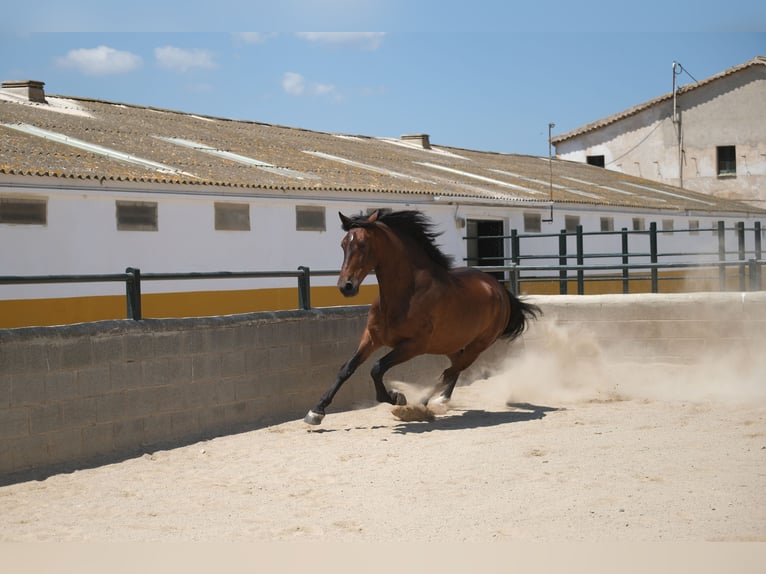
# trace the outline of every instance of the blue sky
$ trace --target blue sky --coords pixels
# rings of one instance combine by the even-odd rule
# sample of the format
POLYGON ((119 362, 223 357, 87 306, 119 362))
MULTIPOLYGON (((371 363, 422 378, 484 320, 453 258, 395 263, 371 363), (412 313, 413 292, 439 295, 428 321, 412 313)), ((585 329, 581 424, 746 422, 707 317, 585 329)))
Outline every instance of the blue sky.
POLYGON ((550 2, 518 8, 510 1, 462 3, 383 0, 285 0, 266 2, 215 2, 216 11, 205 15, 187 3, 134 1, 129 10, 101 2, 78 2, 73 5, 45 1, 4 7, 8 15, 0 26, 0 80, 34 79, 46 82, 46 93, 86 97, 330 132, 396 137, 406 133, 429 133, 434 144, 502 152, 547 155, 548 122, 555 122, 554 136, 672 90, 672 61, 679 61, 688 72, 678 78, 683 85, 712 75, 766 53, 766 8, 749 0, 731 0, 725 5, 707 1, 670 3, 646 0, 635 13, 618 10, 619 1, 550 2), (374 32, 186 32, 182 29, 235 27, 263 27, 317 30, 378 30, 374 32))

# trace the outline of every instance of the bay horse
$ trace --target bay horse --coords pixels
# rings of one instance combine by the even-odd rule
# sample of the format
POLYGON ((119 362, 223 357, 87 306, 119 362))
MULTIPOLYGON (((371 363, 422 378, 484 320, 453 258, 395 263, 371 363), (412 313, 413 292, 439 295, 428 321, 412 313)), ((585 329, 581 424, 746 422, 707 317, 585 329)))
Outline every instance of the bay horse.
POLYGON ((446 355, 452 364, 442 373, 440 383, 422 404, 426 405, 440 391, 439 402, 449 401, 461 372, 470 366, 482 352, 500 337, 514 339, 523 333, 529 321, 542 313, 537 306, 524 302, 502 286, 496 278, 479 270, 470 268, 452 268, 452 258, 443 253, 434 241, 440 234, 424 213, 412 210, 385 212, 379 210, 366 217, 362 215, 348 217, 339 212, 342 228, 346 233, 342 241, 343 261, 337 285, 345 297, 355 297, 365 276, 375 270, 380 294, 369 310, 367 323, 354 354, 340 369, 334 383, 303 419, 307 424, 318 425, 323 421, 326 409, 342 385, 373 352, 384 346, 392 349, 373 365, 371 373, 378 401, 398 405, 406 404, 406 396, 395 390, 388 390, 383 381, 384 374, 394 366, 423 354, 446 355))

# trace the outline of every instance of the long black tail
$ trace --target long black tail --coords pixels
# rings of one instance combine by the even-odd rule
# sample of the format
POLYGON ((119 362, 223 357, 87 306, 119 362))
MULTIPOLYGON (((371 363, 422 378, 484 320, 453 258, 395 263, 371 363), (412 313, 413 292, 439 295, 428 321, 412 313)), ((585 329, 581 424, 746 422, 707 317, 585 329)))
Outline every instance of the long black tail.
POLYGON ((534 320, 543 314, 541 309, 536 305, 525 302, 513 294, 511 291, 507 290, 510 302, 511 312, 509 321, 504 331, 501 336, 501 338, 515 339, 523 333, 527 327, 530 320, 534 320))

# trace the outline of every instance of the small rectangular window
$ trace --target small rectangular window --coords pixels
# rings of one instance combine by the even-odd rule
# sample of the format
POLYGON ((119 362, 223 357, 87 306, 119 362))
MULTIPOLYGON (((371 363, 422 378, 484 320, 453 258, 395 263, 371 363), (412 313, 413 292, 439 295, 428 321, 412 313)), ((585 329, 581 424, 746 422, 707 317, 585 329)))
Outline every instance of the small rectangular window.
POLYGON ((116 201, 116 207, 117 229, 123 231, 158 231, 158 210, 156 202, 140 202, 116 201))
POLYGON ((644 231, 645 229, 645 222, 644 218, 639 217, 635 217, 633 218, 632 219, 632 230, 635 231, 644 231))
POLYGON ((541 215, 538 213, 529 213, 525 212, 523 215, 524 219, 524 231, 530 233, 537 233, 541 232, 541 215))
POLYGON ((613 217, 600 217, 600 230, 603 232, 609 232, 614 231, 614 221, 613 217))
POLYGON ((736 151, 735 146, 717 146, 717 176, 736 176, 736 151))
POLYGON ((246 203, 215 202, 214 206, 215 212, 215 229, 229 231, 248 231, 251 229, 250 224, 250 206, 246 203))
POLYGON ((326 231, 326 225, 325 208, 322 206, 296 206, 296 230, 301 231, 326 231))
POLYGON ((47 225, 47 199, 5 197, 0 199, 0 223, 5 224, 40 225, 47 225))
POLYGON ((568 232, 576 232, 577 228, 580 224, 580 217, 571 215, 565 215, 565 230, 568 232))
POLYGON ((699 224, 699 220, 689 220, 689 229, 690 235, 698 235, 700 226, 699 224))
POLYGON ((593 165, 599 167, 605 167, 605 155, 586 155, 586 161, 589 165, 593 165))
POLYGON ((671 219, 663 219, 662 222, 662 232, 666 234, 671 234, 674 228, 674 221, 671 219))

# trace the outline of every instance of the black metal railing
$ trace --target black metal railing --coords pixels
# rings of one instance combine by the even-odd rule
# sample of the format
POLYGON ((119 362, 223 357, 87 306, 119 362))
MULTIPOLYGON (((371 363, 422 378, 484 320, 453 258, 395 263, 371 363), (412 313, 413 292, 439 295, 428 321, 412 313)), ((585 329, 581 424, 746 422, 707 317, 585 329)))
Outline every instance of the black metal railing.
MULTIPOLYGON (((650 280, 652 293, 659 292, 660 270, 712 269, 717 271, 719 290, 726 290, 729 275, 726 269, 734 267, 737 271, 739 290, 763 290, 762 274, 765 263, 763 259, 760 222, 748 229, 742 222, 727 230, 736 232, 737 241, 736 250, 729 249, 725 242, 726 227, 722 221, 716 227, 708 229, 682 230, 658 232, 656 223, 651 224, 648 231, 627 231, 584 232, 581 225, 573 232, 562 231, 556 234, 520 234, 515 230, 502 238, 511 240, 511 257, 498 258, 499 265, 473 265, 482 271, 504 274, 512 290, 517 294, 523 282, 558 281, 560 294, 567 294, 569 281, 576 278, 577 294, 584 294, 585 281, 614 281, 616 277, 622 280, 622 293, 630 293, 630 283, 637 280, 650 280), (717 233, 717 250, 705 252, 660 252, 658 248, 658 233, 688 233, 692 231, 717 233), (585 252, 585 239, 589 236, 620 236, 622 249, 618 252, 585 252), (523 254, 520 243, 547 238, 558 237, 558 251, 554 253, 523 254), (632 234, 649 236, 649 251, 629 251, 629 238, 632 234), (593 264, 588 260, 605 258, 619 259, 621 263, 593 264), (745 233, 752 230, 754 237, 752 250, 746 248, 745 233), (566 246, 568 237, 575 237, 576 252, 569 253, 566 246), (526 264, 532 260, 542 261, 553 260, 558 264, 526 264), (666 257, 683 258, 687 261, 661 262, 666 257), (688 260, 706 258, 706 262, 688 260)), ((300 266, 296 270, 276 271, 157 273, 142 273, 139 268, 128 267, 124 273, 110 274, 87 274, 32 276, 0 276, 0 284, 100 283, 109 282, 121 282, 125 284, 127 318, 142 320, 141 289, 142 282, 211 279, 239 279, 296 278, 298 294, 297 308, 307 310, 311 308, 311 278, 321 276, 338 276, 339 270, 312 270, 306 266, 300 266)), ((466 259, 469 264, 476 262, 466 259)))
POLYGON ((329 276, 338 274, 339 270, 319 270, 311 271, 309 267, 301 266, 294 271, 220 272, 156 273, 142 273, 139 268, 128 267, 124 273, 110 274, 23 276, 0 276, 0 285, 72 283, 94 283, 121 282, 125 284, 126 296, 126 314, 129 319, 142 320, 141 289, 142 283, 146 281, 171 280, 230 279, 254 278, 258 279, 271 278, 296 278, 298 291, 298 308, 306 310, 311 308, 310 292, 311 288, 311 276, 329 276))
POLYGON ((578 294, 584 294, 586 281, 615 281, 615 275, 622 281, 622 293, 629 293, 631 281, 649 280, 652 293, 659 293, 660 270, 712 269, 716 271, 719 290, 725 290, 729 275, 726 269, 736 267, 740 290, 761 290, 764 261, 762 249, 762 228, 759 221, 748 229, 742 221, 727 229, 723 221, 718 221, 715 227, 678 230, 658 230, 654 221, 647 230, 630 230, 585 232, 581 224, 573 231, 562 230, 558 233, 520 233, 514 229, 509 236, 466 237, 467 240, 484 239, 509 240, 511 257, 482 258, 480 266, 477 259, 466 258, 466 262, 489 272, 508 272, 511 285, 517 292, 522 282, 552 281, 551 273, 558 272, 559 293, 567 294, 570 280, 576 280, 578 294), (660 252, 658 235, 713 232, 717 238, 717 249, 713 251, 675 252, 660 252), (620 237, 620 252, 586 252, 585 239, 591 237, 620 237), (522 251, 522 239, 526 245, 546 239, 558 238, 558 251, 535 253, 532 247, 522 251), (648 236, 648 251, 629 251, 630 236, 648 236), (736 250, 730 249, 726 242, 726 231, 734 231, 736 238, 736 250), (621 263, 595 264, 589 261, 606 258, 617 259, 621 263), (569 237, 575 237, 575 252, 568 251, 569 237), (752 232, 752 248, 747 250, 746 233, 752 232), (559 264, 527 264, 531 261, 555 261, 559 264), (685 259, 680 262, 661 262, 671 257, 685 259), (494 260, 498 265, 484 265, 494 260))

